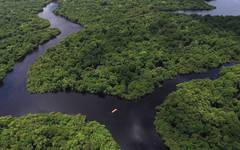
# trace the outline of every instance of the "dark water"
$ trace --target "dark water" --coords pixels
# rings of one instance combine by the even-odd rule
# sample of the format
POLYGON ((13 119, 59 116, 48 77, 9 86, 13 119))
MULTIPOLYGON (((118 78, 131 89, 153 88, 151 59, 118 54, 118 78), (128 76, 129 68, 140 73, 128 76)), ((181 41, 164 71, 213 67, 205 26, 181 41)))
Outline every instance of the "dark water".
MULTIPOLYGON (((57 3, 50 3, 39 15, 39 17, 49 20, 52 28, 58 28, 61 30, 61 34, 55 38, 44 44, 39 46, 38 49, 31 54, 26 56, 24 60, 16 64, 13 71, 7 75, 0 89, 0 115, 11 115, 18 116, 30 113, 61 112, 71 114, 81 114, 86 115, 88 120, 96 120, 105 125, 111 132, 116 141, 118 142, 123 150, 162 150, 166 149, 160 138, 156 133, 153 124, 155 112, 155 107, 163 102, 163 101, 168 94, 176 89, 176 84, 194 79, 212 78, 211 79, 216 78, 220 69, 215 69, 205 73, 185 75, 179 76, 172 80, 165 81, 162 88, 157 88, 152 94, 147 96, 136 102, 129 102, 109 96, 101 96, 85 94, 71 93, 63 93, 33 94, 29 94, 26 89, 27 72, 30 65, 47 49, 54 46, 67 36, 81 30, 81 27, 68 21, 61 17, 56 16, 51 12, 57 8, 57 3), (110 112, 116 107, 119 111, 113 114, 110 112)), ((226 0, 228 2, 235 0, 226 0)))
POLYGON ((194 14, 203 15, 220 16, 240 16, 240 0, 212 0, 206 3, 216 7, 216 9, 207 11, 179 11, 177 12, 188 14, 194 14))

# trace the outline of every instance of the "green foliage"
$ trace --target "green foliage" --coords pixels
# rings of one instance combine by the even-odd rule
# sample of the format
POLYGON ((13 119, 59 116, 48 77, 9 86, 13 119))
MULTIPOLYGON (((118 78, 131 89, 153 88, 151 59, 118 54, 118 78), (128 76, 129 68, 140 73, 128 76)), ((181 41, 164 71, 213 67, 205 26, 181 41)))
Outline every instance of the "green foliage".
POLYGON ((217 150, 232 149, 236 150, 240 148, 240 72, 240 65, 224 68, 217 80, 196 80, 185 83, 179 84, 177 90, 168 96, 164 104, 158 107, 156 117, 155 124, 157 131, 163 138, 168 146, 173 150, 184 149, 210 149, 217 150))
MULTIPOLYGON (((239 27, 237 23, 232 27, 224 29, 224 25, 218 28, 214 27, 211 19, 203 19, 200 17, 177 14, 159 11, 151 7, 157 3, 165 3, 164 1, 155 0, 126 0, 122 1, 116 0, 107 1, 97 0, 60 0, 60 8, 56 12, 74 21, 83 23, 85 27, 82 31, 69 37, 56 47, 50 50, 32 66, 29 73, 28 88, 31 92, 47 92, 63 90, 73 90, 82 92, 86 91, 92 93, 102 93, 119 96, 129 100, 136 99, 149 93, 165 79, 169 79, 178 74, 203 71, 215 67, 232 60, 239 60, 240 52, 240 43, 239 39, 231 29, 239 27)), ((203 1, 189 0, 183 2, 170 0, 166 0, 166 5, 166 9, 175 8, 172 2, 178 4, 179 8, 191 9, 193 3, 201 8, 203 1)), ((214 19, 220 23, 224 23, 225 18, 214 19)), ((231 22, 235 22, 234 17, 231 22)))
POLYGON ((94 121, 86 122, 85 116, 78 115, 74 116, 66 115, 59 113, 52 113, 46 114, 29 115, 21 117, 16 118, 12 117, 0 117, 0 149, 9 150, 73 150, 115 150, 120 149, 116 143, 113 139, 108 130, 106 130, 104 126, 94 121))
POLYGON ((40 44, 54 36, 59 32, 55 29, 49 29, 49 23, 46 21, 38 18, 37 14, 45 4, 49 2, 49 0, 39 0, 35 1, 31 0, 0 0, 0 59, 0 82, 4 78, 7 72, 10 71, 15 63, 26 54, 31 51, 40 44))
POLYGON ((207 4, 206 4, 204 0, 156 0, 152 0, 148 2, 151 2, 151 8, 158 10, 171 10, 169 11, 178 10, 209 10, 214 8, 214 7, 207 4))
POLYGON ((179 10, 208 9, 213 9, 214 7, 208 5, 202 0, 120 0, 122 1, 116 0, 64 0, 60 0, 61 8, 56 11, 57 13, 65 16, 73 21, 81 23, 85 26, 91 24, 99 24, 100 22, 111 23, 111 24, 117 21, 124 19, 123 17, 130 18, 128 17, 133 17, 140 14, 147 13, 151 10, 151 11, 160 10, 179 10))

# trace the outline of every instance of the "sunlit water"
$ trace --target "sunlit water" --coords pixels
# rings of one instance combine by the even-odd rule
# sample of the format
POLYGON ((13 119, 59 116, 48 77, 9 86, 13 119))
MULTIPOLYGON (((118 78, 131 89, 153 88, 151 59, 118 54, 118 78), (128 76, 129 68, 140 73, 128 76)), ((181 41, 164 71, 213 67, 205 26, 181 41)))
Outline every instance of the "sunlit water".
POLYGON ((203 11, 179 11, 177 12, 188 14, 194 14, 203 15, 220 16, 240 16, 240 0, 213 0, 209 2, 208 3, 208 4, 216 7, 216 9, 203 11))
MULTIPOLYGON (((104 96, 75 93, 67 93, 61 92, 57 93, 37 94, 31 94, 26 90, 27 72, 31 64, 33 64, 38 57, 43 54, 46 49, 53 47, 66 37, 81 30, 81 26, 70 22, 61 17, 54 15, 52 11, 59 6, 55 3, 51 3, 43 9, 43 12, 39 13, 39 17, 46 19, 50 22, 52 28, 57 28, 61 30, 61 34, 55 38, 44 44, 39 46, 37 50, 27 56, 20 62, 15 65, 13 71, 8 74, 0 88, 0 115, 11 115, 18 116, 30 113, 62 112, 69 114, 81 114, 86 115, 88 120, 96 120, 105 125, 110 131, 115 139, 120 145, 123 150, 161 150, 166 149, 160 138, 155 131, 153 123, 155 114, 155 107, 163 102, 166 96, 173 91, 176 90, 176 84, 194 79, 212 78, 211 79, 216 78, 220 69, 214 69, 205 73, 178 76, 174 79, 163 82, 163 87, 156 89, 152 94, 147 96, 136 102, 129 102, 109 96, 104 96), (111 111, 115 108, 119 109, 116 113, 112 114, 111 111)), ((210 3, 218 7, 216 10, 208 11, 202 11, 203 14, 207 13, 213 15, 239 15, 240 13, 236 7, 240 8, 239 4, 239 0, 218 0, 210 3)))

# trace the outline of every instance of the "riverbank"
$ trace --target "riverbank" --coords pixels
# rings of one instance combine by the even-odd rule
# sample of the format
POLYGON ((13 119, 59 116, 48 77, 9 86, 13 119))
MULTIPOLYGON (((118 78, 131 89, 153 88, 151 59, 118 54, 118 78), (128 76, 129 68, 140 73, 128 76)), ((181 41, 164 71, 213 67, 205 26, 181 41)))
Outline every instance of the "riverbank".
MULTIPOLYGON (((43 15, 50 20, 52 27, 57 25, 61 29, 61 34, 55 38, 44 44, 39 46, 38 52, 37 50, 27 56, 20 62, 16 64, 12 72, 7 75, 2 86, 0 88, 0 115, 3 116, 7 115, 20 116, 32 113, 37 113, 60 112, 70 114, 81 114, 86 115, 89 121, 95 120, 107 126, 106 127, 123 150, 142 150, 151 149, 162 150, 167 149, 157 133, 153 124, 155 112, 155 107, 162 104, 168 94, 176 90, 176 85, 180 83, 189 81, 195 79, 204 79, 206 78, 215 79, 218 75, 220 68, 211 70, 203 73, 196 73, 177 76, 171 80, 166 80, 162 83, 162 87, 155 89, 151 94, 147 95, 138 101, 132 102, 123 101, 111 96, 101 95, 102 96, 69 92, 67 93, 63 92, 39 94, 31 94, 26 90, 27 72, 31 64, 49 48, 54 47, 67 36, 72 33, 79 32, 80 27, 76 29, 74 25, 73 26, 68 24, 69 22, 56 16, 55 17, 51 11, 47 11, 43 15), (114 108, 118 109, 117 113, 111 114, 114 108)), ((56 4, 52 4, 50 9, 56 8, 56 4)), ((222 30, 222 26, 217 30, 222 30)), ((91 30, 95 32, 100 30, 91 30)), ((209 52, 205 54, 208 56, 209 52)), ((200 59, 205 57, 201 56, 200 59)), ((112 28, 110 31, 114 31, 112 28)), ((209 39, 213 39, 211 36, 209 39)), ((47 50, 51 51, 52 49, 47 50)))

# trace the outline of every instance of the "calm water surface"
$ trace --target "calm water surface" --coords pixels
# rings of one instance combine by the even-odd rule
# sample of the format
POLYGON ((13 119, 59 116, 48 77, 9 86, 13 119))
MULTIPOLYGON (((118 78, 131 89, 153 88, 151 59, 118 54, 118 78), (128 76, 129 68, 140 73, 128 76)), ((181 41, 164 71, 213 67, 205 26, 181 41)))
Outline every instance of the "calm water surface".
POLYGON ((213 10, 201 11, 179 11, 177 12, 188 14, 194 14, 203 15, 220 16, 240 16, 240 0, 213 0, 209 2, 208 3, 208 4, 216 7, 217 8, 213 10))
MULTIPOLYGON (((167 149, 155 131, 153 124, 155 112, 155 107, 163 102, 163 101, 168 94, 176 89, 176 84, 194 79, 198 79, 209 78, 213 79, 217 77, 219 69, 214 69, 206 73, 185 75, 179 76, 172 80, 165 81, 162 88, 157 88, 152 94, 147 96, 136 102, 129 102, 109 96, 102 96, 74 93, 66 93, 62 92, 58 93, 38 94, 31 94, 26 91, 27 72, 29 67, 45 50, 54 46, 60 42, 64 38, 81 30, 81 26, 72 23, 61 17, 55 15, 51 12, 58 7, 58 3, 51 3, 44 8, 43 12, 39 13, 39 17, 46 19, 51 23, 51 28, 58 28, 61 30, 61 34, 55 38, 44 44, 39 46, 38 49, 29 55, 22 61, 16 64, 13 71, 7 75, 7 76, 0 87, 0 116, 9 115, 18 116, 30 113, 62 112, 69 114, 81 114, 86 115, 88 120, 96 120, 105 125, 111 132, 116 141, 118 142, 123 150, 162 150, 167 149), (116 107, 119 111, 112 115, 111 111, 116 107)), ((240 8, 239 0, 218 0, 210 3, 218 7, 219 5, 219 9, 208 11, 209 14, 214 15, 239 15, 240 13, 236 7, 240 8)), ((203 11, 204 15, 207 12, 203 11)))

